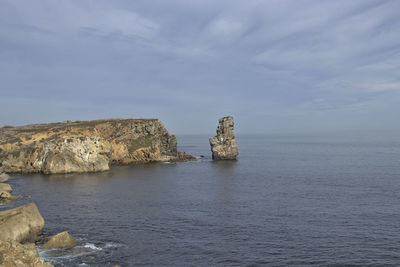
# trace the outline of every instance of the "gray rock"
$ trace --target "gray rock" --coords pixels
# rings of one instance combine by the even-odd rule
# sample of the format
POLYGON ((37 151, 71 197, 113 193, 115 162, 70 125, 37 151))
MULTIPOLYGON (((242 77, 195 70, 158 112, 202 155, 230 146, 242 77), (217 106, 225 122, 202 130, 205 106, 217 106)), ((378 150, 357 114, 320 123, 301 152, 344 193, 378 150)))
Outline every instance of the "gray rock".
POLYGON ((0 173, 0 183, 3 183, 8 181, 9 177, 9 175, 5 173, 0 173))
POLYGON ((109 169, 109 160, 108 156, 111 154, 112 150, 110 143, 95 136, 82 136, 80 137, 76 137, 66 138, 59 147, 55 148, 51 151, 47 152, 46 159, 43 164, 43 172, 47 174, 56 173, 87 172, 104 171, 109 169))
POLYGON ((230 116, 219 119, 219 124, 217 130, 217 135, 209 139, 211 147, 212 155, 213 160, 225 160, 236 159, 238 153, 238 149, 234 134, 234 122, 233 117, 230 116))

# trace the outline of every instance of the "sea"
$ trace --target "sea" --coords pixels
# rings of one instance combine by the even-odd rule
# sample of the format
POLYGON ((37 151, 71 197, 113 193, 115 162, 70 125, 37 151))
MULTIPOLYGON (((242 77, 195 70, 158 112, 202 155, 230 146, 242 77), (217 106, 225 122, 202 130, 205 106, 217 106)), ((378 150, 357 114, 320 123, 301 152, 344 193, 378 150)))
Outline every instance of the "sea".
POLYGON ((196 162, 170 163, 153 163, 140 165, 117 167, 102 173, 55 175, 15 175, 9 181, 16 195, 29 195, 32 197, 18 199, 9 204, 0 206, 0 211, 31 202, 35 202, 45 220, 44 235, 48 236, 66 230, 79 241, 79 245, 72 249, 39 250, 41 256, 56 266, 177 266, 400 266, 400 136, 361 135, 237 135, 239 154, 237 161, 212 161, 207 135, 192 135, 178 136, 179 149, 198 157, 196 162))

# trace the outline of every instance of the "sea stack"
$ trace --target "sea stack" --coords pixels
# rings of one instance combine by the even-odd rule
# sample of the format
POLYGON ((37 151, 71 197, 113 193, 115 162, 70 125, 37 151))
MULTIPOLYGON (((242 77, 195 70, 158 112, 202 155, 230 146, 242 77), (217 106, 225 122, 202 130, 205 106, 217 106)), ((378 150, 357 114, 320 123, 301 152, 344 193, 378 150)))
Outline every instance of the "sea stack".
POLYGON ((211 147, 212 155, 213 160, 231 160, 236 159, 238 153, 238 149, 234 134, 234 120, 232 116, 227 116, 219 119, 219 124, 217 128, 217 135, 209 139, 211 147))

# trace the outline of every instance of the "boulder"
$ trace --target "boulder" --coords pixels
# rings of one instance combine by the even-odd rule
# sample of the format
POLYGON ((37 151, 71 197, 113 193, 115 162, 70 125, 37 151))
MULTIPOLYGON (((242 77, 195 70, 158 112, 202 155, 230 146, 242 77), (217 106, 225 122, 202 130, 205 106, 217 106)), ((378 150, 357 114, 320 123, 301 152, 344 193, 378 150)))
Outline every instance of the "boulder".
POLYGON ((0 173, 0 183, 3 183, 8 181, 9 177, 9 175, 5 173, 0 173))
POLYGON ((9 267, 7 266, 18 267, 28 266, 43 267, 54 267, 53 265, 44 261, 39 255, 38 251, 34 243, 24 244, 20 244, 15 241, 10 241, 0 240, 0 266, 9 267))
POLYGON ((217 135, 209 139, 210 145, 211 145, 212 157, 215 160, 221 160, 236 159, 238 153, 238 149, 234 134, 234 122, 233 117, 230 116, 219 119, 219 124, 217 130, 217 135))
POLYGON ((5 191, 0 191, 0 200, 9 199, 13 198, 12 197, 12 196, 9 192, 5 191))
POLYGON ((0 191, 4 191, 10 193, 13 191, 10 185, 5 183, 0 183, 0 191))
POLYGON ((66 231, 59 233, 48 238, 44 240, 44 244, 40 247, 45 249, 58 248, 70 248, 74 247, 78 244, 75 238, 74 238, 66 231))
POLYGON ((37 207, 34 203, 30 203, 25 205, 12 209, 0 212, 0 240, 8 240, 20 242, 32 242, 36 240, 38 235, 43 232, 44 224, 44 220, 40 214, 37 207))

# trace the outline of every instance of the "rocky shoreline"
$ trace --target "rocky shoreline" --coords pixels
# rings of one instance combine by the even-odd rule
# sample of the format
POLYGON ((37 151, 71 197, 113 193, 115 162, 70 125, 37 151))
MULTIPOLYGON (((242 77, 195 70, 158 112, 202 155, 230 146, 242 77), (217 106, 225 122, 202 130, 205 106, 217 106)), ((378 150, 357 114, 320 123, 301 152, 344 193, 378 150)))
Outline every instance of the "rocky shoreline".
MULTIPOLYGON (((13 190, 10 185, 6 183, 10 177, 7 173, 43 173, 48 174, 82 172, 93 172, 109 170, 110 166, 140 163, 173 161, 174 162, 196 160, 193 156, 177 151, 177 141, 175 135, 169 135, 159 119, 111 119, 110 120, 66 122, 60 123, 30 125, 18 127, 4 127, 0 129, 0 203, 8 203, 15 199, 21 197, 12 195, 13 190)), ((53 265, 44 261, 38 253, 37 245, 44 249, 60 248, 65 249, 72 248, 79 243, 66 231, 47 237, 42 236, 45 223, 36 205, 32 202, 9 210, 0 211, 0 266, 26 266, 49 267, 53 265)), ((238 154, 233 132, 233 117, 220 118, 216 136, 209 139, 214 160, 221 159, 235 159, 238 154)))
MULTIPOLYGON (((95 172, 109 170, 110 166, 154 162, 175 162, 196 160, 193 156, 177 151, 177 141, 175 135, 170 135, 160 120, 156 119, 109 119, 109 120, 65 122, 59 123, 39 124, 16 127, 6 126, 0 129, 0 203, 6 204, 19 197, 11 194, 13 190, 7 182, 9 178, 8 173, 42 173, 46 174, 84 172, 95 172)), ((71 248, 77 245, 77 241, 66 231, 60 233, 50 237, 41 237, 45 222, 34 202, 8 210, 0 211, 0 266, 24 266, 49 267, 53 265, 44 261, 40 256, 36 244, 44 249, 61 248, 71 248)))
POLYGON ((177 151, 177 140, 175 135, 170 135, 159 119, 107 119, 107 120, 64 122, 60 123, 38 124, 17 127, 5 126, 0 129, 0 172, 13 173, 46 173, 44 174, 83 172, 95 172, 109 170, 110 166, 119 165, 126 165, 138 163, 178 161, 187 161, 196 160, 193 156, 177 151))
MULTIPOLYGON (((35 203, 33 202, 11 209, 0 211, 0 266, 5 267, 25 266, 44 267, 49 267, 54 266, 39 256, 38 247, 45 249, 71 249, 78 245, 77 240, 66 231, 47 237, 42 235, 45 224, 45 222, 38 209, 35 203)), ((19 198, 19 196, 4 197, 0 197, 0 204, 9 204, 11 200, 19 198)), ((8 174, 0 173, 1 181, 7 182, 9 177, 8 174)), ((4 183, 0 183, 0 187, 9 188, 12 193, 11 185, 4 183)))
MULTIPOLYGON (((37 207, 34 203, 30 203, 13 209, 5 210, 0 212, 0 266, 8 267, 9 266, 17 266, 51 267, 53 265, 44 261, 39 255, 35 242, 39 240, 38 238, 42 232, 44 227, 44 219, 40 214, 37 207)), ((10 185, 5 183, 9 178, 8 174, 0 173, 0 181, 3 181, 0 185, 0 203, 8 203, 13 199, 18 198, 18 196, 11 196, 12 189, 10 185), (9 194, 4 194, 5 192, 9 194)))

